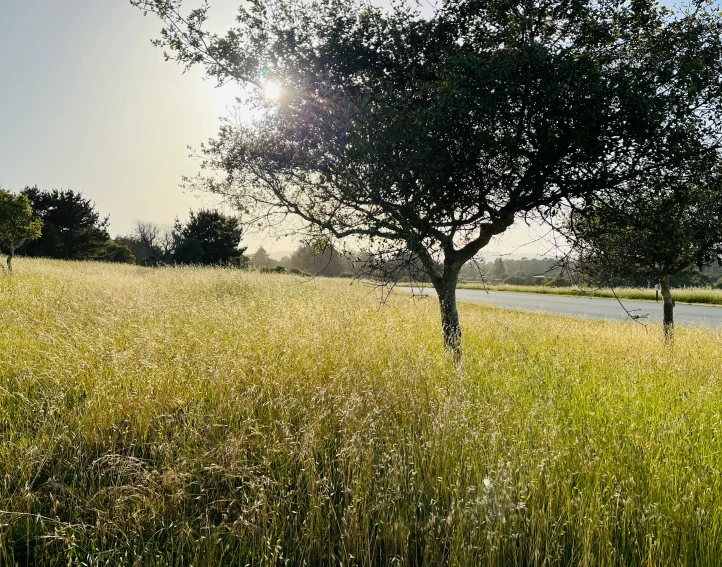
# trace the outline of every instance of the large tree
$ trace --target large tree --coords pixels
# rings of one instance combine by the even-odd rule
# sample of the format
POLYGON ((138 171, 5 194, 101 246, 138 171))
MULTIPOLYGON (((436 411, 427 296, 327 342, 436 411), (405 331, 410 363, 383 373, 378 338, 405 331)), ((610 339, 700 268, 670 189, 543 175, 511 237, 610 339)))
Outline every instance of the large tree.
POLYGON ((34 217, 30 202, 25 195, 15 195, 4 189, 0 189, 0 249, 7 254, 7 268, 9 273, 13 272, 12 261, 16 250, 28 240, 37 239, 41 235, 42 221, 34 217))
POLYGON ((42 234, 36 241, 26 243, 25 251, 28 255, 71 260, 91 260, 102 256, 110 239, 107 229, 109 222, 109 217, 102 218, 92 201, 71 190, 60 190, 42 191, 36 187, 26 187, 21 193, 29 199, 35 214, 43 223, 42 234))
POLYGON ((252 1, 239 8, 236 26, 220 37, 205 29, 209 6, 186 12, 180 0, 132 0, 133 4, 159 15, 166 24, 157 43, 169 49, 167 57, 188 67, 200 63, 220 83, 235 81, 247 86, 248 103, 256 106, 257 121, 223 125, 217 137, 202 148, 203 167, 212 174, 187 181, 193 187, 223 195, 248 214, 274 222, 291 214, 304 222, 309 232, 323 238, 364 241, 372 257, 406 254, 410 262, 421 262, 439 297, 445 344, 457 357, 462 350, 455 290, 461 267, 519 218, 562 202, 624 185, 662 164, 669 169, 716 148, 712 138, 719 124, 721 52, 718 15, 701 4, 685 14, 671 14, 651 0, 621 2, 582 0, 443 0, 433 14, 421 17, 410 5, 399 1, 386 11, 361 0, 290 0, 252 1))
POLYGON ((585 278, 597 285, 613 286, 616 282, 644 279, 658 281, 663 301, 663 324, 665 337, 672 338, 674 301, 669 282, 670 276, 686 274, 715 262, 722 264, 722 171, 719 166, 702 162, 693 164, 686 176, 680 176, 677 170, 674 177, 660 176, 649 178, 637 190, 607 195, 584 206, 573 209, 564 228, 565 237, 573 244, 573 251, 578 258, 574 269, 585 278))

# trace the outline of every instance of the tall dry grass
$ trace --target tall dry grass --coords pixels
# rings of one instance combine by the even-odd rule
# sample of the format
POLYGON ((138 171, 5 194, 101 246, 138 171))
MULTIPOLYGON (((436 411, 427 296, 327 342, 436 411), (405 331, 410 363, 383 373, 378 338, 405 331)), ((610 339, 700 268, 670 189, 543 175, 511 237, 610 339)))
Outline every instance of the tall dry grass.
POLYGON ((154 269, 20 259, 13 278, 0 278, 0 565, 629 565, 718 565, 722 563, 722 334, 709 329, 678 328, 673 349, 664 347, 660 330, 619 323, 582 321, 468 305, 460 308, 465 335, 465 364, 455 368, 443 351, 436 303, 397 295, 382 309, 370 289, 347 282, 209 269, 154 269))

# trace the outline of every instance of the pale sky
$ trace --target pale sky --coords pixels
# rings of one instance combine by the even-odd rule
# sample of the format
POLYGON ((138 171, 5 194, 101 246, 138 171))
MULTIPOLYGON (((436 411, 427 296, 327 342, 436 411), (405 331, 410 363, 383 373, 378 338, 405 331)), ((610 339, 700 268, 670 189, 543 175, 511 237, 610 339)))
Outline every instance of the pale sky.
MULTIPOLYGON (((196 146, 216 134, 220 116, 227 116, 238 92, 233 84, 218 90, 212 81, 203 81, 200 68, 183 75, 181 67, 163 60, 162 51, 151 46, 150 40, 157 37, 162 23, 153 15, 144 16, 126 0, 0 0, 0 161, 0 186, 15 191, 35 184, 41 189, 71 189, 93 200, 103 216, 110 214, 110 235, 127 234, 136 219, 171 224, 175 217, 186 220, 189 209, 219 205, 212 197, 185 193, 178 187, 182 176, 198 173, 198 164, 188 156, 187 145, 196 146)), ((518 250, 518 246, 534 238, 519 228, 483 252, 488 259, 498 253, 544 254, 549 248, 549 243, 535 243, 518 250)), ((276 258, 296 248, 295 240, 260 236, 243 239, 251 252, 261 244, 276 258)), ((213 0, 210 22, 221 31, 231 25, 240 0, 213 0)))

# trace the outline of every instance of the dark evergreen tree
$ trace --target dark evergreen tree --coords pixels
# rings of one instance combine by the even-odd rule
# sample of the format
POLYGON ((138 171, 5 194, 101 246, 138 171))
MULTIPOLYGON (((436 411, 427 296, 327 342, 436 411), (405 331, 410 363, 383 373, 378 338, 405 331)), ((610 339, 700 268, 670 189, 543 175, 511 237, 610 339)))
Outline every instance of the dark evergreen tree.
POLYGON ((184 224, 177 220, 174 229, 174 234, 176 238, 176 245, 174 258, 177 263, 186 264, 216 265, 234 263, 243 255, 248 247, 239 247, 242 238, 243 232, 239 219, 213 210, 201 210, 197 212, 191 211, 188 222, 184 224))
POLYGON ((23 248, 24 253, 30 256, 34 256, 73 260, 92 260, 103 254, 104 249, 110 239, 107 229, 110 217, 101 218, 92 201, 71 190, 40 191, 37 187, 26 187, 22 192, 30 201, 35 215, 43 222, 41 236, 36 240, 26 242, 23 248))

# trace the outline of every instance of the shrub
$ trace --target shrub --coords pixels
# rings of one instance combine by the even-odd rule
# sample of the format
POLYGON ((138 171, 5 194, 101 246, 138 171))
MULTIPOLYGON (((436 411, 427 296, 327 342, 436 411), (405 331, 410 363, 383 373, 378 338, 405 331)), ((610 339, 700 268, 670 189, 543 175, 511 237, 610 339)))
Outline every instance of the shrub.
POLYGON ((228 266, 231 267, 242 269, 248 268, 249 258, 244 255, 231 258, 228 263, 228 266))
POLYGON ((268 266, 263 266, 258 269, 262 273, 287 273, 287 270, 285 266, 279 265, 271 266, 273 265, 266 265, 268 266))
POLYGON ((559 275, 554 277, 545 279, 543 285, 550 287, 571 287, 572 283, 568 279, 559 275))
POLYGON ((103 247, 95 259, 106 262, 136 264, 136 259, 130 248, 126 245, 110 239, 103 247))
POLYGON ((288 273, 295 275, 300 275, 306 277, 313 277, 314 274, 306 270, 295 267, 293 267, 288 270, 288 273))

